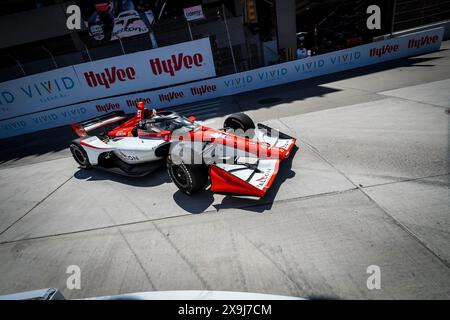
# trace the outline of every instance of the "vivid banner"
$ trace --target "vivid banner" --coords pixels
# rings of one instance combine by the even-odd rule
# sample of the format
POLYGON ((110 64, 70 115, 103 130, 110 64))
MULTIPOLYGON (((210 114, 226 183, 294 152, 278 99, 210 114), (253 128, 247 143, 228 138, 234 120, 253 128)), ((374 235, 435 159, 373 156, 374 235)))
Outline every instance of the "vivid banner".
MULTIPOLYGON (((365 66, 396 59, 423 54, 439 50, 441 45, 444 29, 438 28, 377 42, 316 56, 221 77, 214 78, 166 88, 101 99, 14 118, 6 121, 0 121, 0 138, 51 128, 84 120, 105 113, 118 110, 123 110, 128 113, 134 112, 137 101, 142 100, 151 108, 168 108, 174 106, 268 87, 365 66)), ((109 83, 109 89, 104 85, 97 83, 98 91, 104 93, 117 86, 117 92, 128 92, 121 86, 126 86, 125 82, 135 79, 137 75, 126 69, 128 64, 120 64, 121 71, 120 76, 124 81, 119 80, 118 69, 114 83, 109 83)), ((164 67, 160 58, 159 65, 155 62, 153 66, 156 74, 160 76, 165 73, 161 81, 168 81, 172 75, 168 64, 164 67)), ((88 81, 85 77, 82 87, 87 92, 95 87, 89 87, 88 81)), ((111 75, 105 75, 105 80, 100 80, 105 83, 111 75)), ((187 75, 180 75, 180 79, 185 79, 187 75)), ((83 74, 91 69, 83 69, 83 74)), ((151 65, 146 68, 152 69, 151 65)))

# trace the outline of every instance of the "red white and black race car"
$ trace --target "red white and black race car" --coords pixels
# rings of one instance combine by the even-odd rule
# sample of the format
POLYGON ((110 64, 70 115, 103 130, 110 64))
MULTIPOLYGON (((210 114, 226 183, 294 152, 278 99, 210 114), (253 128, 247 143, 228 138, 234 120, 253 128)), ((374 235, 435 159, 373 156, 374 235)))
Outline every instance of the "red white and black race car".
POLYGON ((115 112, 76 124, 71 125, 80 138, 73 141, 70 146, 73 157, 81 168, 88 169, 94 167, 130 176, 144 176, 165 165, 172 180, 183 193, 191 194, 204 189, 209 185, 212 192, 263 197, 277 175, 280 161, 289 157, 297 139, 261 124, 256 124, 244 113, 233 114, 226 118, 222 129, 213 129, 197 122, 194 117, 185 117, 171 111, 158 111, 146 109, 143 103, 139 102, 134 118, 128 119, 123 112, 115 112), (104 130, 94 135, 87 134, 99 130, 104 130), (111 125, 117 125, 112 130, 108 129, 111 125))

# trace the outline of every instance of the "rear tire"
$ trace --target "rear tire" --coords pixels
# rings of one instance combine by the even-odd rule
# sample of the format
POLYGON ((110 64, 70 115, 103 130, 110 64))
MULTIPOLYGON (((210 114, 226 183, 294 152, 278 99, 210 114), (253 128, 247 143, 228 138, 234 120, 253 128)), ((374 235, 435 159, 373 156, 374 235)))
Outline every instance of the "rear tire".
POLYGON ((170 177, 173 182, 179 189, 179 190, 188 195, 191 195, 195 193, 205 189, 207 185, 208 181, 208 173, 207 166, 203 164, 187 164, 183 162, 175 163, 172 160, 170 154, 167 158, 167 170, 170 177))
MULTIPOLYGON (((249 116, 244 113, 235 113, 226 118, 224 122, 224 128, 228 129, 226 128, 233 129, 236 133, 236 131, 241 132, 242 130, 245 134, 244 135, 250 138, 254 136, 255 125, 253 121, 249 116)), ((239 135, 241 134, 236 134, 239 135)))
POLYGON ((76 142, 72 142, 70 146, 70 150, 74 159, 78 163, 81 168, 85 169, 89 169, 92 167, 89 161, 88 155, 84 149, 80 144, 76 142))

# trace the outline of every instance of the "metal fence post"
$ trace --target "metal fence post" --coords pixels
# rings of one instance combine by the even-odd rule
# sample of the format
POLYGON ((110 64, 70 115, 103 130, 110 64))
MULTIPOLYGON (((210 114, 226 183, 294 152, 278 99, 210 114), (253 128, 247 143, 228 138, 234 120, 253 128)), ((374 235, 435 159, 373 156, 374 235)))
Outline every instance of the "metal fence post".
POLYGON ((58 66, 55 59, 53 55, 46 47, 42 45, 41 48, 47 53, 48 53, 51 58, 53 63, 56 69, 57 67, 58 69, 58 66))
POLYGON ((186 19, 187 24, 191 40, 192 42, 193 40, 193 36, 190 24, 188 20, 186 19))
POLYGON ((125 55, 126 54, 124 48, 121 38, 117 33, 116 35, 119 41, 122 51, 122 53, 125 55))
POLYGON ((26 73, 22 65, 18 59, 15 58, 10 54, 5 55, 10 58, 14 61, 15 61, 18 66, 22 72, 25 77, 26 75, 26 73))
POLYGON ((222 6, 222 10, 225 26, 228 39, 230 50, 232 58, 235 73, 239 72, 237 70, 237 68, 235 58, 233 50, 230 36, 228 26, 226 17, 225 12, 225 7, 223 3, 222 6))
POLYGON ((395 19, 396 9, 396 5, 397 1, 395 0, 393 2, 393 6, 392 15, 390 35, 391 35, 391 38, 394 32, 395 19))
POLYGON ((86 45, 85 43, 84 46, 84 47, 90 61, 91 63, 92 61, 92 59, 89 51, 87 46, 86 45))

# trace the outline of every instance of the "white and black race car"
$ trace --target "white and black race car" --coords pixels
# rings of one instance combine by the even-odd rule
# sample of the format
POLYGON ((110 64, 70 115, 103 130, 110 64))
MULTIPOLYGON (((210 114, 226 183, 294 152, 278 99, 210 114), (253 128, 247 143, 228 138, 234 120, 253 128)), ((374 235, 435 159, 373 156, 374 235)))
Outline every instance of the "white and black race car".
POLYGON ((70 149, 74 158, 81 168, 87 169, 95 167, 129 176, 139 177, 146 175, 165 165, 172 180, 180 190, 189 195, 203 189, 210 184, 213 192, 263 197, 277 174, 280 161, 287 158, 295 144, 296 139, 269 127, 259 124, 255 125, 246 114, 240 113, 229 116, 225 121, 222 129, 212 129, 197 122, 194 117, 185 117, 171 111, 151 111, 145 108, 143 103, 139 103, 137 112, 133 118, 127 119, 123 112, 117 112, 72 125, 72 129, 81 137, 71 142, 70 149), (113 129, 92 136, 87 133, 103 128, 122 122, 113 129))

